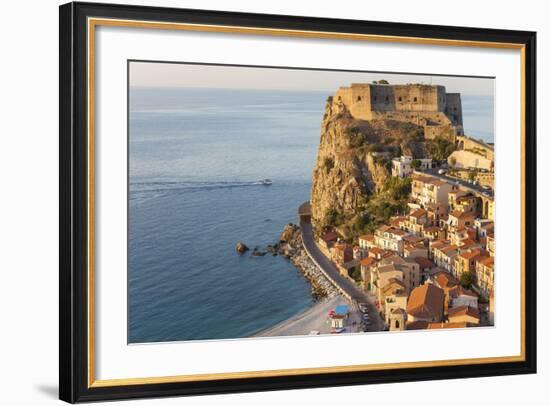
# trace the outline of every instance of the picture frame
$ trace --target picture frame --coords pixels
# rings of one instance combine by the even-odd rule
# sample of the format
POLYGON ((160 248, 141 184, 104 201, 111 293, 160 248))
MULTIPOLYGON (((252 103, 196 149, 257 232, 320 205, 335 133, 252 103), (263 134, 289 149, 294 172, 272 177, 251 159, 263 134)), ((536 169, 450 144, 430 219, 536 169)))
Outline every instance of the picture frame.
POLYGON ((136 6, 114 5, 74 2, 60 6, 60 72, 60 101, 59 112, 60 134, 60 206, 59 331, 60 399, 72 403, 78 402, 153 397, 228 393, 431 380, 536 373, 536 193, 536 32, 319 18, 136 6), (521 202, 520 213, 521 235, 516 237, 521 262, 519 295, 521 351, 519 355, 451 360, 433 360, 418 362, 391 362, 372 365, 343 365, 336 367, 289 368, 231 373, 175 374, 166 376, 134 377, 130 376, 114 379, 96 379, 96 281, 94 272, 96 239, 95 226, 96 188, 94 166, 104 158, 96 154, 96 72, 95 35, 98 27, 139 28, 144 36, 150 31, 192 32, 196 36, 206 33, 284 38, 289 41, 296 39, 312 39, 322 46, 323 42, 354 41, 381 44, 410 44, 423 46, 473 48, 482 52, 497 49, 518 52, 520 59, 520 106, 519 119, 521 130, 517 137, 521 147, 519 162, 521 169, 521 202))

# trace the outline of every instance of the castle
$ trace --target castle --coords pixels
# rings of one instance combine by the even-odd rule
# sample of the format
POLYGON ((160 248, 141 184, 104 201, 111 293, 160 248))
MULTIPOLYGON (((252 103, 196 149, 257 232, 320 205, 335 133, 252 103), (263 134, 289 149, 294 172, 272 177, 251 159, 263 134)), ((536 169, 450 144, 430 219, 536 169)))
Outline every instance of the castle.
POLYGON ((366 83, 360 83, 338 89, 333 99, 333 103, 343 103, 354 118, 367 120, 380 119, 390 119, 407 122, 411 122, 424 128, 424 134, 426 138, 433 138, 441 136, 453 137, 464 134, 463 127, 461 98, 459 93, 446 93, 445 86, 419 84, 393 85, 377 83, 370 84, 366 83))

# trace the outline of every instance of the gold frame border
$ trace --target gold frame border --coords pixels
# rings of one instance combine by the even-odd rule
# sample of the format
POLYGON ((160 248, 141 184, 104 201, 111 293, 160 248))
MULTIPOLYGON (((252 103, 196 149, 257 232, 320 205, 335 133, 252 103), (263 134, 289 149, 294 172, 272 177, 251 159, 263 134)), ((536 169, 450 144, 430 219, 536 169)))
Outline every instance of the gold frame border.
POLYGON ((525 176, 525 138, 526 134, 525 111, 526 107, 525 80, 526 48, 524 44, 462 40, 347 33, 234 26, 159 22, 134 20, 99 18, 89 18, 87 23, 88 63, 88 188, 88 271, 87 275, 88 291, 88 388, 94 388, 133 385, 169 383, 263 377, 272 377, 338 373, 396 369, 468 365, 513 362, 521 362, 526 360, 525 336, 525 176), (521 85, 521 148, 520 152, 521 172, 521 273, 520 277, 521 339, 520 355, 512 356, 391 363, 309 368, 184 375, 100 380, 95 380, 95 317, 94 313, 95 301, 95 280, 94 275, 95 259, 95 208, 94 203, 95 181, 95 30, 97 26, 123 27, 204 32, 308 38, 400 43, 423 45, 473 47, 520 50, 521 73, 520 77, 521 85))

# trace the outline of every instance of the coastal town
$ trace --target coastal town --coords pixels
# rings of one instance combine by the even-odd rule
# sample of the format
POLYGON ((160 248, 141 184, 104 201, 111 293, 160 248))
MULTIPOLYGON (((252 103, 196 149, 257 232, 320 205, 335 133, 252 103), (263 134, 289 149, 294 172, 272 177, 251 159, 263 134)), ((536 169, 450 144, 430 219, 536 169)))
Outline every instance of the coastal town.
POLYGON ((293 241, 291 259, 311 281, 325 286, 328 298, 318 306, 317 316, 301 316, 273 328, 268 335, 310 334, 431 329, 464 328, 494 325, 494 146, 464 134, 460 93, 448 94, 442 86, 414 85, 391 86, 384 81, 376 84, 355 84, 348 88, 342 88, 328 100, 312 193, 312 200, 301 205, 299 211, 301 241, 293 241), (372 126, 381 122, 392 129, 391 136, 379 137, 376 145, 364 143, 373 133, 372 126), (400 125, 413 135, 416 146, 404 135, 397 148, 385 141, 395 138, 400 125), (399 201, 387 200, 386 189, 399 189, 399 201), (373 218, 372 211, 382 212, 381 216, 373 218), (401 145, 414 145, 404 152, 401 145), (434 153, 414 154, 423 149, 434 153), (369 231, 358 235, 363 228, 369 231), (357 191, 368 190, 362 195, 357 191), (371 180, 371 186, 364 179, 371 180))
POLYGON ((362 289, 370 293, 376 309, 383 321, 383 328, 390 331, 403 330, 469 327, 493 325, 494 319, 494 200, 490 191, 484 187, 481 192, 460 182, 418 171, 403 175, 402 164, 413 161, 410 157, 394 161, 394 176, 411 176, 412 186, 409 207, 409 213, 391 218, 389 222, 378 227, 373 234, 360 235, 353 243, 345 243, 334 229, 325 230, 319 237, 317 244, 323 254, 332 261, 339 270, 342 277, 352 280, 362 289), (354 279, 352 275, 360 269, 360 276, 354 279))

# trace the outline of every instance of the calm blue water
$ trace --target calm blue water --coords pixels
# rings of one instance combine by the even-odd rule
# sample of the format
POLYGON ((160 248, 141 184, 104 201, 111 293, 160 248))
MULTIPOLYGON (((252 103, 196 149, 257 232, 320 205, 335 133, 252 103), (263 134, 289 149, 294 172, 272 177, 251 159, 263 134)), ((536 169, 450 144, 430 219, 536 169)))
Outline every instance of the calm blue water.
MULTIPOLYGON (((129 296, 129 343, 231 338, 248 336, 301 312, 312 304, 309 283, 282 257, 267 256, 258 258, 236 255, 234 248, 237 241, 242 241, 252 247, 275 243, 286 222, 296 222, 297 205, 309 199, 311 176, 316 154, 327 92, 298 92, 130 88, 130 107, 129 296), (265 178, 273 179, 273 185, 268 187, 257 182, 265 178)), ((487 112, 492 110, 492 100, 472 99, 463 96, 464 120, 467 131, 473 128, 477 137, 492 137, 492 129, 487 126, 487 112)))
POLYGON ((237 241, 243 241, 251 247, 275 243, 285 224, 296 221, 297 206, 309 198, 311 172, 313 168, 326 95, 319 93, 272 93, 249 91, 132 89, 130 94, 131 110, 130 120, 129 287, 129 343, 243 337, 270 326, 301 312, 312 304, 309 285, 291 264, 281 257, 268 256, 257 258, 237 255, 234 248, 237 241), (266 178, 273 179, 273 186, 263 186, 256 181, 266 178))

